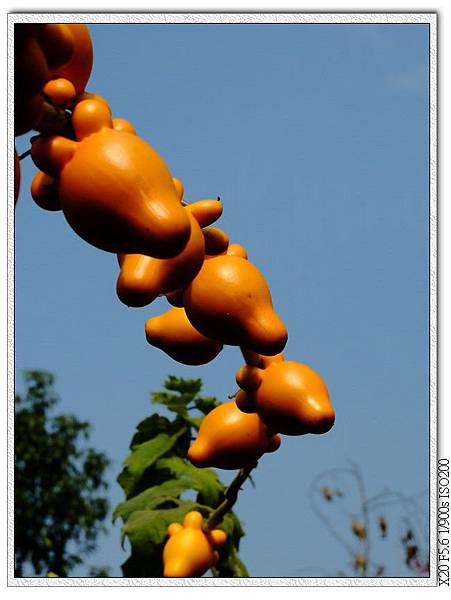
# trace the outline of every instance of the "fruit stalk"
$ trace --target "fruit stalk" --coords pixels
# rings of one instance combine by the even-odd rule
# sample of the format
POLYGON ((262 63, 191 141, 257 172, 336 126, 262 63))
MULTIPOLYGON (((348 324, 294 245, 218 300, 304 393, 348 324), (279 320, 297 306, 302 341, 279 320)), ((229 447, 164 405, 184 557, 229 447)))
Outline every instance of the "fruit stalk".
POLYGON ((256 463, 245 468, 241 469, 225 491, 224 495, 224 499, 221 503, 210 516, 206 522, 203 528, 205 532, 211 531, 219 525, 224 515, 233 507, 237 500, 239 491, 253 469, 257 467, 257 461, 256 463))
POLYGON ((71 127, 69 114, 62 108, 45 99, 43 102, 43 110, 41 118, 37 125, 35 126, 35 130, 42 134, 53 134, 58 133, 63 134, 67 137, 71 138, 70 131, 71 127))
POLYGON ((250 366, 260 367, 262 359, 260 354, 257 353, 242 346, 241 345, 240 349, 244 359, 247 365, 250 366))

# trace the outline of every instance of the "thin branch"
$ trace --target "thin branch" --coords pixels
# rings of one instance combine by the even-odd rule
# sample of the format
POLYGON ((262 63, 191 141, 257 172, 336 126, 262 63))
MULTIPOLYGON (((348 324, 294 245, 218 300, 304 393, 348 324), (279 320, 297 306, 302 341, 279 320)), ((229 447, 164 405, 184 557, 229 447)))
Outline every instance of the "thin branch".
MULTIPOLYGON (((354 476, 358 486, 361 500, 361 505, 363 521, 365 529, 365 537, 363 541, 365 558, 366 558, 366 564, 369 565, 370 563, 370 552, 371 548, 370 541, 370 522, 367 498, 366 493, 365 485, 359 467, 356 465, 351 463, 354 474, 354 476)), ((366 568, 363 572, 366 573, 366 568)))
POLYGON ((352 559, 356 554, 355 550, 339 533, 334 527, 327 516, 320 510, 315 501, 314 496, 314 490, 315 492, 314 484, 312 484, 309 490, 309 494, 310 502, 312 509, 316 515, 324 524, 329 531, 329 532, 343 548, 347 551, 352 559))
POLYGON ((18 156, 19 161, 23 160, 25 158, 31 154, 31 148, 29 148, 29 149, 18 156))
POLYGON ((251 472, 257 465, 257 462, 251 466, 241 469, 226 490, 224 494, 224 499, 218 507, 213 512, 208 519, 204 527, 204 531, 210 531, 216 528, 222 520, 224 515, 234 506, 238 498, 238 494, 243 484, 249 476, 251 472))

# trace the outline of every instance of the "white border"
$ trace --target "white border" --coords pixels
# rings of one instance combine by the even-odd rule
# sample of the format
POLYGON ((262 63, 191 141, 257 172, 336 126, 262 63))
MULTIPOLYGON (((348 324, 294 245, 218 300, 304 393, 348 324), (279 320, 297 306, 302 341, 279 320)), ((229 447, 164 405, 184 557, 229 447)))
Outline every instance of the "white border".
POLYGON ((188 13, 73 13, 17 13, 8 15, 8 142, 8 315, 8 563, 8 586, 19 587, 68 587, 72 586, 95 587, 157 586, 162 587, 236 587, 275 586, 292 587, 303 586, 398 587, 403 586, 428 587, 437 585, 436 564, 436 509, 437 491, 436 484, 437 436, 437 182, 437 14, 433 12, 371 13, 233 13, 222 12, 188 13), (13 549, 14 517, 14 455, 13 444, 14 422, 14 198, 13 185, 14 175, 13 152, 14 148, 13 127, 13 104, 14 92, 13 69, 13 25, 20 22, 146 23, 301 23, 305 24, 348 23, 428 23, 430 27, 430 578, 298 578, 192 578, 188 579, 130 578, 14 578, 14 553, 13 549))

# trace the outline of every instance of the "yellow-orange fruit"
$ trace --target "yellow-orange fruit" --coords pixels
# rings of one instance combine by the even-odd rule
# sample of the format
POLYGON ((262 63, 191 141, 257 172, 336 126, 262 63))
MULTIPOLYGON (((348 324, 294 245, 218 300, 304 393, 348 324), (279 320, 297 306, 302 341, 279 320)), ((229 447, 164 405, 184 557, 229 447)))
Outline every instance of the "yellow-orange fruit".
POLYGON ((15 96, 14 109, 14 135, 17 136, 24 134, 38 126, 43 114, 43 107, 44 107, 42 94, 39 93, 31 96, 23 95, 15 96))
POLYGON ((151 318, 145 323, 145 330, 147 341, 152 345, 162 350, 177 362, 188 365, 199 365, 206 364, 215 358, 222 349, 223 345, 202 335, 190 323, 183 308, 172 308, 159 316, 151 318))
POLYGON ((284 325, 273 309, 270 292, 265 280, 261 273, 252 263, 238 256, 219 255, 205 260, 199 273, 183 293, 183 302, 188 318, 195 328, 208 337, 218 340, 225 344, 242 346, 261 354, 270 355, 281 353, 287 341, 287 332, 284 325))
POLYGON ((23 44, 15 49, 14 82, 14 126, 15 136, 20 135, 25 133, 36 126, 42 115, 44 99, 40 92, 42 88, 49 76, 48 67, 46 59, 42 49, 38 41, 33 35, 23 40, 23 44))
POLYGON ((54 78, 63 78, 69 80, 74 86, 78 95, 83 92, 88 81, 91 73, 93 62, 93 49, 88 27, 84 24, 69 23, 64 26, 67 27, 72 40, 73 50, 69 60, 62 65, 53 69, 52 74, 54 78))
POLYGON ((331 429, 335 420, 335 413, 330 401, 328 390, 322 378, 307 365, 294 361, 278 361, 269 362, 264 368, 244 366, 237 373, 237 383, 242 389, 236 397, 236 402, 241 410, 258 414, 264 423, 273 430, 286 435, 321 434, 331 429))
POLYGON ((256 462, 265 452, 273 452, 280 444, 280 438, 262 422, 258 415, 254 413, 243 413, 234 402, 227 402, 213 409, 203 420, 196 439, 189 449, 187 457, 196 467, 213 467, 225 469, 238 469, 250 466, 256 462))
POLYGON ((38 171, 33 180, 31 186, 31 193, 32 197, 38 206, 46 210, 53 211, 61 210, 61 206, 58 189, 58 181, 57 179, 46 174, 41 171, 38 171))
POLYGON ((164 577, 199 577, 216 564, 219 554, 216 548, 226 542, 227 536, 223 530, 214 530, 207 532, 202 531, 203 517, 198 511, 191 511, 185 517, 182 525, 178 523, 172 523, 167 530, 169 538, 164 547, 163 551, 164 577))
POLYGON ((222 230, 216 227, 209 227, 202 229, 202 231, 204 236, 206 255, 218 255, 226 252, 229 245, 229 238, 227 234, 222 230))
POLYGON ((236 381, 240 388, 246 392, 253 392, 257 390, 261 383, 263 375, 262 373, 262 369, 267 369, 273 362, 284 362, 284 355, 281 353, 273 356, 256 355, 256 359, 258 360, 258 364, 246 364, 237 371, 236 376, 236 381))
POLYGON ((184 193, 184 185, 182 181, 176 178, 173 178, 173 182, 176 189, 177 194, 180 200, 181 201, 182 201, 184 193))
POLYGON ((53 104, 63 107, 69 107, 73 102, 76 95, 76 91, 74 85, 69 80, 61 78, 53 79, 46 83, 43 89, 43 93, 50 98, 53 104))
POLYGON ((172 306, 177 307, 183 307, 183 294, 184 290, 183 289, 179 289, 165 295, 168 301, 172 306))
POLYGON ((40 137, 33 143, 31 153, 36 166, 46 173, 59 178, 59 190, 62 208, 67 221, 77 234, 90 244, 113 253, 140 254, 161 258, 170 258, 180 254, 188 241, 191 231, 189 214, 180 203, 169 170, 156 151, 137 136, 113 129, 111 111, 106 103, 97 99, 86 99, 76 105, 72 114, 72 123, 77 141, 58 136, 40 137))
POLYGON ((220 217, 223 211, 223 206, 221 201, 218 199, 216 200, 200 200, 187 205, 186 207, 196 219, 202 228, 210 225, 220 217))
POLYGON ((69 24, 58 24, 51 23, 47 24, 39 25, 36 31, 36 36, 43 51, 50 69, 59 67, 69 62, 74 52, 74 39, 69 24))
POLYGON ((123 118, 113 118, 112 121, 113 125, 113 129, 117 131, 121 131, 129 133, 136 135, 136 131, 133 125, 127 119, 123 118))
POLYGON ((41 92, 45 84, 52 76, 52 68, 61 65, 70 59, 74 50, 72 37, 68 35, 68 26, 57 24, 15 24, 15 53, 14 70, 15 78, 14 127, 15 135, 20 135, 36 127, 42 118, 44 98, 41 92))
POLYGON ((138 307, 147 305, 159 295, 168 293, 188 284, 194 278, 201 268, 205 254, 205 247, 202 233, 196 220, 189 214, 191 226, 191 233, 187 244, 180 254, 173 258, 167 259, 160 259, 137 254, 125 255, 122 260, 121 271, 117 281, 117 293, 121 301, 129 306, 138 307))
POLYGON ((246 250, 242 245, 235 243, 233 244, 229 244, 229 245, 226 251, 226 254, 230 256, 237 256, 245 259, 249 258, 246 250))

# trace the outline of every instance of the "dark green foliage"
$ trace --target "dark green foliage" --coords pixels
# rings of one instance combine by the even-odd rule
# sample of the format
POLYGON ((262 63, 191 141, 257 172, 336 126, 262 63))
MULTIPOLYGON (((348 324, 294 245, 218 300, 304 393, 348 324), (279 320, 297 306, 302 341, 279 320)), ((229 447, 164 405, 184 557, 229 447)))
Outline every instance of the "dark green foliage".
POLYGON ((97 533, 104 530, 101 524, 108 512, 108 503, 103 494, 107 487, 104 475, 109 462, 106 456, 86 446, 91 426, 71 415, 53 415, 52 410, 59 400, 53 389, 54 376, 44 371, 25 371, 26 395, 15 397, 15 577, 22 577, 24 565, 30 563, 36 575, 46 575, 49 571, 65 578, 73 567, 83 562, 83 557, 96 548, 97 533))
MULTIPOLYGON (((139 423, 131 443, 131 453, 126 459, 118 480, 127 498, 115 508, 113 519, 121 518, 124 524, 122 531, 122 542, 127 538, 131 546, 131 556, 122 566, 123 576, 128 577, 162 577, 162 553, 168 525, 173 522, 182 522, 185 515, 192 510, 198 510, 207 518, 222 501, 225 488, 213 469, 197 469, 185 458, 189 447, 205 415, 220 404, 215 397, 200 397, 202 383, 200 379, 188 380, 171 376, 164 382, 164 391, 152 393, 152 403, 163 405, 168 413, 173 414, 171 418, 154 413, 139 423)), ((238 555, 239 541, 244 534, 239 520, 233 512, 228 512, 219 526, 228 534, 228 542, 221 548, 220 559, 213 573, 219 577, 248 577, 247 570, 238 555)))

